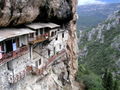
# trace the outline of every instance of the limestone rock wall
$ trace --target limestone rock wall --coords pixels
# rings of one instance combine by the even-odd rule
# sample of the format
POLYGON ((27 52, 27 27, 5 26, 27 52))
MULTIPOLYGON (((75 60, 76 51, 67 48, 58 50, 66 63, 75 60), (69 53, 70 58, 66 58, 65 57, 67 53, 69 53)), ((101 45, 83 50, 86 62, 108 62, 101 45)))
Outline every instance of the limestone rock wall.
POLYGON ((70 18, 71 20, 73 15, 72 12, 71 8, 72 10, 71 1, 69 0, 0 0, 0 26, 5 26, 12 25, 23 24, 25 23, 34 21, 36 18, 36 21, 44 20, 45 21, 52 21, 56 22, 56 20, 59 20, 59 23, 63 23, 63 21, 67 21, 66 22, 70 20, 70 18))

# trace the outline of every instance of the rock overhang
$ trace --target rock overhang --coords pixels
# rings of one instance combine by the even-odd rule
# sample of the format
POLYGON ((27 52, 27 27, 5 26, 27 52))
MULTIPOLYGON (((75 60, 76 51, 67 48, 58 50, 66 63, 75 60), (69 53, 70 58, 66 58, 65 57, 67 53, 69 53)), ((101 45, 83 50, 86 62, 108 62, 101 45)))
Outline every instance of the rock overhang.
POLYGON ((6 0, 1 0, 0 3, 0 27, 16 25, 27 23, 35 21, 41 22, 39 21, 45 21, 50 22, 48 21, 54 22, 60 24, 62 24, 68 22, 73 19, 72 4, 71 6, 70 0, 8 0, 4 1, 6 0))

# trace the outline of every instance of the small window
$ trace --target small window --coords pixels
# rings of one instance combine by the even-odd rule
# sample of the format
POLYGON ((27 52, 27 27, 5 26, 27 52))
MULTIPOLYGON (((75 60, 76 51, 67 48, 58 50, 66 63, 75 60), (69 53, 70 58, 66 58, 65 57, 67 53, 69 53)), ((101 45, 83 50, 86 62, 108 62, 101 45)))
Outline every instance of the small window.
POLYGON ((62 38, 64 38, 64 33, 62 33, 62 38))
POLYGON ((56 53, 56 48, 54 46, 54 56, 56 53))
POLYGON ((34 36, 34 33, 32 33, 28 36, 31 38, 35 37, 34 36))
POLYGON ((59 45, 60 50, 61 49, 61 45, 59 45))
POLYGON ((8 62, 7 61, 7 66, 8 70, 12 70, 11 67, 10 63, 8 62))
POLYGON ((4 51, 5 50, 5 46, 3 42, 0 43, 1 49, 1 51, 4 51))
POLYGON ((45 33, 49 32, 45 29, 45 31, 44 29, 45 33))
POLYGON ((13 41, 11 42, 15 43, 16 41, 15 37, 13 40, 12 38, 13 41))
POLYGON ((13 45, 12 40, 7 40, 6 42, 5 40, 6 48, 5 46, 6 50, 6 53, 8 53, 12 51, 13 51, 13 45))
POLYGON ((41 29, 40 32, 41 36, 43 34, 43 30, 45 29, 41 29))
POLYGON ((36 32, 36 36, 38 36, 38 29, 36 32))
POLYGON ((56 40, 58 40, 58 37, 56 37, 56 40))
POLYGON ((39 59, 39 65, 41 65, 41 59, 39 59))
POLYGON ((48 55, 50 58, 50 50, 48 48, 48 55))
POLYGON ((51 35, 52 38, 54 36, 54 32, 52 32, 51 35))

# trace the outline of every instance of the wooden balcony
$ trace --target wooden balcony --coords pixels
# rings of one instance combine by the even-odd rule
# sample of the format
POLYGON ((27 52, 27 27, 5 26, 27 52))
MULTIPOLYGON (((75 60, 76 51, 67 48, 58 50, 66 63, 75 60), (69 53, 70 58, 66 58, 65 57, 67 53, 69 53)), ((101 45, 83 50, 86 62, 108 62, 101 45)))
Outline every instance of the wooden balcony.
POLYGON ((2 59, 0 59, 0 64, 2 64, 10 61, 23 55, 26 53, 27 53, 28 49, 28 46, 24 46, 20 48, 15 51, 11 51, 11 52, 3 54, 2 59))
POLYGON ((62 61, 66 59, 66 51, 65 50, 61 50, 63 51, 59 52, 55 55, 54 55, 48 59, 48 63, 47 64, 49 65, 53 63, 53 62, 58 60, 61 61, 62 61))
POLYGON ((34 75, 42 75, 43 74, 46 69, 47 71, 47 67, 48 67, 53 63, 58 60, 61 61, 67 60, 66 59, 66 52, 67 51, 63 50, 62 51, 53 56, 49 58, 47 63, 45 65, 40 68, 35 67, 31 66, 27 66, 26 70, 34 75))
POLYGON ((47 33, 33 38, 31 38, 29 40, 29 44, 33 45, 37 43, 42 42, 46 40, 48 40, 49 36, 49 34, 47 33))

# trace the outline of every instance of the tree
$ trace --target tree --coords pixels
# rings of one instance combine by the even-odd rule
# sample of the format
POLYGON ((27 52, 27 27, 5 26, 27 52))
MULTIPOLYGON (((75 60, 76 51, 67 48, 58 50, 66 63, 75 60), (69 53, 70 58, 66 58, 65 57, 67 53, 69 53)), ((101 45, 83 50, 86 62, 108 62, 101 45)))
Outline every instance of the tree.
POLYGON ((103 78, 103 85, 106 90, 114 90, 114 82, 112 73, 107 69, 106 68, 103 78))
POLYGON ((107 85, 106 90, 114 90, 113 84, 114 86, 113 76, 111 72, 108 72, 107 85))
POLYGON ((119 87, 118 82, 119 81, 115 80, 114 85, 114 90, 119 90, 119 87))

